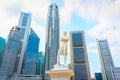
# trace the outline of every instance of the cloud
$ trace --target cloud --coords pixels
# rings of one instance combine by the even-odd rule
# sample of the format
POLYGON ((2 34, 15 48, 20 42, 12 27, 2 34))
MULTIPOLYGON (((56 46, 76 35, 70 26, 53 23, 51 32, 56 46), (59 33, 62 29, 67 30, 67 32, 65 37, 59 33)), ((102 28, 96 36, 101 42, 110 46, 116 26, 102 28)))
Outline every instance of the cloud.
POLYGON ((87 0, 64 0, 63 5, 60 9, 61 22, 65 23, 66 24, 70 23, 72 15, 74 14, 72 13, 76 13, 74 12, 78 13, 78 15, 84 18, 89 21, 94 21, 101 25, 101 24, 106 25, 120 25, 119 22, 120 18, 118 18, 118 17, 120 13, 120 7, 119 5, 120 1, 118 0, 112 1, 114 0, 96 0, 98 1, 94 0, 89 0, 91 1, 87 0), (113 24, 114 23, 116 24, 113 24))
MULTIPOLYGON (((119 38, 120 30, 120 0, 96 0, 98 1, 94 0, 64 0, 64 3, 62 8, 60 8, 60 14, 61 18, 60 18, 62 23, 67 24, 71 23, 71 16, 72 18, 73 13, 77 13, 79 16, 85 19, 90 22, 94 22, 95 23, 94 26, 87 30, 87 34, 90 40, 90 38, 92 38, 97 39, 95 38, 102 39, 108 39, 109 44, 112 56, 113 56, 115 63, 119 62, 117 61, 120 57, 119 55, 120 49, 119 51, 120 43, 120 36, 119 38)), ((98 53, 97 49, 97 45, 96 40, 95 42, 89 43, 88 44, 88 52, 93 53, 98 53), (95 45, 92 45, 93 44, 95 45)))
POLYGON ((0 35, 5 38, 7 38, 7 36, 11 28, 12 27, 16 25, 17 25, 18 22, 16 21, 18 21, 16 16, 10 16, 5 9, 0 7, 0 15, 1 13, 0 18, 0 29, 1 27, 0 31, 0 35))
POLYGON ((59 13, 60 15, 60 19, 61 23, 64 23, 65 24, 70 22, 71 21, 71 17, 74 9, 73 5, 74 7, 73 2, 75 1, 71 0, 64 0, 64 4, 60 9, 59 13))
POLYGON ((33 17, 37 18, 41 18, 42 20, 46 20, 47 16, 48 8, 50 4, 49 0, 21 0, 22 10, 25 11, 31 12, 33 17))
MULTIPOLYGON (((105 6, 101 6, 101 8, 98 14, 99 15, 97 15, 95 20, 97 20, 97 24, 90 29, 88 31, 89 36, 93 38, 104 39, 108 39, 109 45, 111 52, 112 55, 115 63, 117 63, 118 58, 120 58, 119 54, 120 50, 118 49, 120 46, 120 39, 119 35, 120 33, 120 22, 119 24, 120 20, 120 14, 119 16, 120 12, 120 6, 117 4, 120 3, 119 0, 114 1, 116 2, 110 4, 106 3, 104 3, 100 4, 105 6)), ((119 66, 120 66, 120 65, 116 65, 119 66)))
POLYGON ((42 22, 39 21, 42 20, 44 22, 46 22, 47 16, 48 8, 50 4, 50 1, 48 0, 12 0, 8 1, 6 0, 2 0, 0 3, 1 7, 0 5, 0 22, 1 20, 0 25, 1 29, 0 30, 0 36, 5 37, 3 38, 7 38, 8 35, 11 28, 14 26, 18 25, 18 21, 19 21, 20 14, 22 11, 25 12, 30 12, 32 15, 32 20, 31 27, 33 28, 40 38, 40 51, 44 51, 44 46, 45 48, 44 44, 45 42, 44 38, 45 40, 45 25, 43 28, 42 22))
POLYGON ((20 14, 21 11, 28 12, 32 13, 32 16, 38 18, 42 18, 40 19, 46 20, 47 15, 46 17, 48 10, 48 8, 50 4, 50 1, 48 0, 13 0, 9 1, 6 0, 2 1, 1 5, 2 4, 4 8, 5 9, 11 9, 7 11, 9 11, 9 14, 12 10, 15 14, 16 12, 15 11, 19 12, 20 14))
POLYGON ((93 53, 98 54, 97 45, 95 42, 91 42, 93 43, 89 43, 87 46, 87 50, 89 51, 86 52, 90 53, 93 53))
POLYGON ((99 38, 104 37, 109 37, 109 38, 119 34, 118 32, 120 32, 120 22, 119 24, 120 20, 120 14, 119 16, 120 12, 120 7, 118 6, 118 2, 117 1, 114 3, 108 4, 110 3, 105 2, 104 1, 101 5, 100 11, 99 9, 95 14, 92 15, 96 15, 97 14, 95 21, 96 19, 97 23, 96 25, 95 23, 95 26, 89 30, 88 29, 88 34, 93 37, 99 38))

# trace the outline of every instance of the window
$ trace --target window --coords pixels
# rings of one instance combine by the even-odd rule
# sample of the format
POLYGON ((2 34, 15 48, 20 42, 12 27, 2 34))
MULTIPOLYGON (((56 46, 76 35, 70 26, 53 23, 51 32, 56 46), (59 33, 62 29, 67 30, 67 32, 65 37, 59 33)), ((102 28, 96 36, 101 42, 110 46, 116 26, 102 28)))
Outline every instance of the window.
POLYGON ((109 56, 103 56, 104 63, 105 62, 111 62, 112 58, 109 56))
POLYGON ((17 27, 17 30, 19 30, 21 29, 17 27))
POLYGON ((84 64, 76 64, 74 65, 75 75, 75 80, 88 80, 87 75, 86 65, 84 64))
POLYGON ((100 43, 100 47, 103 49, 108 48, 107 42, 105 41, 101 41, 100 43))
POLYGON ((72 38, 73 46, 75 47, 79 46, 83 46, 83 44, 82 33, 72 33, 72 38))
POLYGON ((110 53, 109 49, 101 49, 102 56, 103 55, 110 55, 110 53))
POLYGON ((82 48, 74 48, 73 50, 74 54, 73 52, 74 57, 74 61, 77 62, 85 62, 84 49, 82 48))
POLYGON ((23 39, 25 34, 25 29, 23 28, 21 28, 21 33, 20 31, 21 35, 22 40, 23 39))
POLYGON ((28 16, 23 16, 22 22, 22 26, 26 26, 27 24, 28 16))

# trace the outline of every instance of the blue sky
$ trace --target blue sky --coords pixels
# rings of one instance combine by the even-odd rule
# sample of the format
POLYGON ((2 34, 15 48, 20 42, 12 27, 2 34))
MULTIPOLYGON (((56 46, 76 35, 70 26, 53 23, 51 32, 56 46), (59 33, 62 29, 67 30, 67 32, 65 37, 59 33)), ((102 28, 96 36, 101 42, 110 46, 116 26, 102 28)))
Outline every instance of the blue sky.
POLYGON ((92 75, 92 77, 94 72, 100 71, 100 66, 99 57, 97 49, 96 39, 108 39, 112 56, 116 67, 120 67, 120 48, 119 50, 120 44, 120 36, 119 38, 120 32, 120 0, 8 0, 4 0, 0 1, 0 36, 7 38, 8 35, 11 28, 12 27, 18 24, 18 22, 20 14, 21 11, 25 12, 29 12, 32 13, 32 21, 31 26, 35 31, 37 33, 41 40, 40 44, 40 48, 39 50, 44 52, 45 34, 47 19, 48 6, 52 3, 56 3, 57 4, 59 8, 60 22, 60 29, 61 35, 63 31, 68 31, 66 32, 77 30, 84 30, 85 32, 86 41, 87 45, 87 50, 89 58, 91 73, 92 75))

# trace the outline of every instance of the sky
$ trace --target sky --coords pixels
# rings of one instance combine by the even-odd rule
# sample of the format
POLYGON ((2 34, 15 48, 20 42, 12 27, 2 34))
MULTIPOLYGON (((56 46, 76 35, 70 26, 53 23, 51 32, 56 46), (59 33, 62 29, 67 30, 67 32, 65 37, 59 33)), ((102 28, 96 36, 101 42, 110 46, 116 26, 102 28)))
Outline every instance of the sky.
POLYGON ((107 39, 109 44, 110 49, 113 59, 115 67, 120 67, 120 36, 119 38, 120 32, 120 0, 0 0, 0 36, 6 39, 9 33, 10 29, 14 26, 18 25, 18 23, 21 11, 22 12, 28 12, 32 14, 32 19, 31 26, 35 31, 40 38, 40 46, 39 51, 43 51, 44 53, 45 45, 45 35, 47 19, 48 8, 50 4, 55 3, 57 4, 59 8, 60 22, 60 34, 64 33, 63 32, 63 31, 67 31, 68 33, 71 31, 80 30, 84 30, 85 32, 85 36, 89 61, 91 73, 92 77, 94 77, 94 72, 100 72, 101 68, 100 65, 99 56, 97 48, 96 39, 107 39))

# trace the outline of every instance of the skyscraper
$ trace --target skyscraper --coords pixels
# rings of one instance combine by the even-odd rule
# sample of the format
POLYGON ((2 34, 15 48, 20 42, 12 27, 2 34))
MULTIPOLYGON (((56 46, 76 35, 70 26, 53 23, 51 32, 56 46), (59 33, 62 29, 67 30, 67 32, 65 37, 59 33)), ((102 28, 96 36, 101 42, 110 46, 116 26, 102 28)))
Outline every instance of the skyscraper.
POLYGON ((23 72, 22 70, 23 74, 28 75, 34 75, 38 74, 38 56, 39 44, 39 40, 40 40, 36 33, 35 33, 33 29, 31 29, 30 34, 28 40, 27 49, 24 63, 23 72))
POLYGON ((108 44, 107 40, 97 40, 98 49, 99 53, 100 59, 102 70, 102 72, 103 80, 114 80, 112 79, 111 68, 115 67, 114 66, 112 58, 108 44))
POLYGON ((23 61, 25 57, 24 57, 26 52, 28 40, 30 28, 31 20, 31 13, 27 13, 21 12, 20 18, 19 21, 18 27, 21 28, 21 40, 22 42, 21 47, 21 51, 19 55, 18 54, 17 62, 15 63, 19 63, 18 66, 17 73, 20 74, 23 67, 23 61))
POLYGON ((86 46, 85 38, 84 31, 73 31, 71 32, 70 33, 70 47, 71 61, 71 67, 74 72, 75 76, 74 74, 73 80, 90 80, 90 72, 88 58, 86 46))
POLYGON ((15 60, 16 62, 17 55, 19 51, 20 47, 20 39, 21 41, 20 32, 20 28, 16 27, 13 27, 10 31, 7 42, 5 48, 3 55, 2 62, 0 69, 0 77, 4 77, 11 76, 14 74, 15 60))
POLYGON ((0 38, 0 64, 1 66, 1 61, 4 49, 5 45, 5 39, 1 37, 0 38))
POLYGON ((57 54, 59 47, 59 16, 58 12, 59 14, 58 10, 58 6, 55 4, 53 4, 49 6, 48 20, 47 25, 46 36, 46 40, 45 55, 45 68, 46 70, 50 70, 55 65, 57 61, 56 58, 57 60, 57 54))

